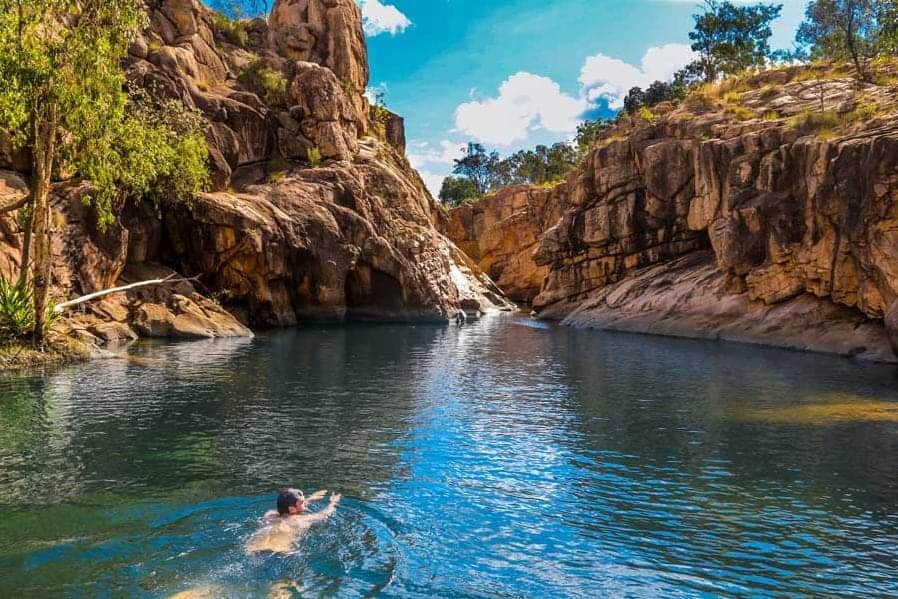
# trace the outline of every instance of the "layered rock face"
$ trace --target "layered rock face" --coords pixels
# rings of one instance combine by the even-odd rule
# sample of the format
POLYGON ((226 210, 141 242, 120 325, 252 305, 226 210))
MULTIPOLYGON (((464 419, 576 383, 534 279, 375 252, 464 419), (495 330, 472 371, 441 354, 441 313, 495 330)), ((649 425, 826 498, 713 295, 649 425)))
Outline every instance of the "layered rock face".
MULTIPOLYGON (((852 80, 802 80, 800 69, 761 74, 746 84, 750 91, 731 92, 724 97, 692 97, 678 107, 659 105, 652 123, 634 123, 611 130, 558 192, 564 196, 561 218, 543 229, 528 268, 547 270, 533 307, 544 318, 565 318, 569 324, 692 336, 718 337, 893 360, 882 319, 897 312, 898 288, 898 121, 894 117, 898 100, 894 87, 869 85, 859 89, 852 80), (823 128, 813 117, 823 102, 829 124, 823 128)), ((499 208, 484 205, 491 218, 499 218, 508 201, 499 208)), ((462 211, 450 219, 462 223, 468 216, 462 211)), ((465 235, 452 235, 461 242, 467 242, 465 235)), ((501 281, 505 272, 491 273, 501 281)))
POLYGON ((476 203, 463 205, 451 211, 443 228, 447 235, 492 278, 508 297, 517 302, 530 303, 539 293, 549 270, 548 265, 537 265, 532 257, 541 235, 561 217, 565 203, 564 188, 547 189, 519 186, 507 188, 476 203))
MULTIPOLYGON (((88 306, 88 312, 72 320, 75 332, 84 337, 247 335, 249 326, 286 326, 309 320, 341 322, 348 319, 407 320, 447 320, 462 308, 472 311, 510 307, 493 283, 432 224, 439 212, 421 180, 405 159, 402 119, 383 110, 373 112, 363 94, 369 78, 360 11, 352 0, 277 0, 269 23, 259 20, 224 27, 198 0, 164 0, 147 4, 151 24, 133 44, 125 68, 129 80, 155 96, 177 98, 206 118, 214 188, 185 204, 127 202, 114 226, 97 231, 95 215, 80 201, 90 191, 88 183, 59 183, 54 206, 58 214, 54 235, 55 281, 58 297, 87 293, 122 283, 174 274, 188 279, 179 283, 115 296, 88 306)), ((18 269, 18 229, 11 219, 4 219, 1 267, 9 277, 18 269)), ((0 192, 13 193, 23 179, 11 172, 0 192)), ((16 168, 10 155, 0 167, 16 168)))

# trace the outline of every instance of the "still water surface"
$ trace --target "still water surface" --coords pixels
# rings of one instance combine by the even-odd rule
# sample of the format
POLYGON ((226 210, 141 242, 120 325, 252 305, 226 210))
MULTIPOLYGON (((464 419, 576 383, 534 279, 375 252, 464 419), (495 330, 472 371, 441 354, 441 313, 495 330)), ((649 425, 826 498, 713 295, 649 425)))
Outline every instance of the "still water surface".
POLYGON ((567 330, 505 315, 464 327, 386 325, 315 328, 261 335, 253 340, 138 345, 135 359, 97 362, 56 371, 0 379, 0 596, 155 597, 202 586, 235 597, 264 596, 275 583, 302 596, 609 596, 782 595, 898 595, 898 379, 893 368, 828 357, 716 343, 567 330), (335 519, 309 533, 290 557, 247 557, 241 550, 278 486, 337 489, 345 496, 335 519))

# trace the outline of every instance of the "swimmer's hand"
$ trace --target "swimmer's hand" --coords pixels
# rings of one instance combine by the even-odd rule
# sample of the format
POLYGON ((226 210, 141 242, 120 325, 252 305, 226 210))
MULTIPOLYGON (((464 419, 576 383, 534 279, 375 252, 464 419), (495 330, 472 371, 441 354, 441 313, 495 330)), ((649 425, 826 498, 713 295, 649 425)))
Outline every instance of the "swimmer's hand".
POLYGON ((319 501, 323 499, 327 495, 328 491, 325 489, 314 492, 306 498, 306 501, 311 502, 319 501))

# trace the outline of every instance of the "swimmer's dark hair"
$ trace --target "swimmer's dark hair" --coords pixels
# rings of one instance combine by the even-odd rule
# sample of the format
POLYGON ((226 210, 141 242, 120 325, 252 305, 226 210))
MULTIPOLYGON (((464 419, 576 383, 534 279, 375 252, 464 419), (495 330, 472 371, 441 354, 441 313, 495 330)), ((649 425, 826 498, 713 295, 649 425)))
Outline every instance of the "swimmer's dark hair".
POLYGON ((289 508, 296 505, 300 501, 303 496, 302 490, 292 489, 284 489, 280 490, 277 499, 277 511, 281 516, 289 514, 289 508))

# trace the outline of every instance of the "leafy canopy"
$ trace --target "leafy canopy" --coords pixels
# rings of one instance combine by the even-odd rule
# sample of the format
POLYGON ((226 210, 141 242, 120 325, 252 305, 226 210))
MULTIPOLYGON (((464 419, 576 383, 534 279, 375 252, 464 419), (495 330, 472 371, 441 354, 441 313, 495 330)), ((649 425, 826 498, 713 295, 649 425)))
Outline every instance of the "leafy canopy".
POLYGON ((207 152, 199 122, 171 102, 151 103, 145 95, 130 101, 121 64, 130 42, 147 19, 142 0, 0 0, 0 126, 11 133, 14 145, 27 147, 34 142, 34 125, 46 121, 53 110, 59 149, 59 164, 92 181, 96 189, 93 199, 100 210, 101 225, 111 221, 114 201, 128 194, 143 195, 164 189, 178 197, 185 197, 201 189, 208 179, 207 152))
POLYGON ((439 199, 445 204, 452 207, 456 207, 470 200, 478 199, 479 195, 473 182, 469 178, 450 176, 444 179, 439 194, 439 199))
POLYGON ((894 0, 817 0, 809 3, 806 10, 806 18, 799 28, 795 39, 799 45, 812 59, 849 60, 853 62, 861 79, 867 78, 865 61, 878 55, 894 53, 898 42, 898 3, 894 0))
POLYGON ((694 15, 695 27, 688 37, 693 41, 692 50, 699 53, 699 58, 692 66, 692 70, 700 74, 706 82, 712 82, 722 75, 733 75, 752 67, 763 66, 771 52, 769 40, 772 35, 771 24, 780 14, 783 5, 756 4, 752 5, 737 5, 727 0, 705 0, 706 12, 694 15))
POLYGON ((469 179, 473 184, 479 197, 485 194, 490 189, 492 181, 500 160, 498 152, 487 153, 482 144, 472 142, 467 145, 466 153, 461 159, 456 159, 453 173, 469 179))

